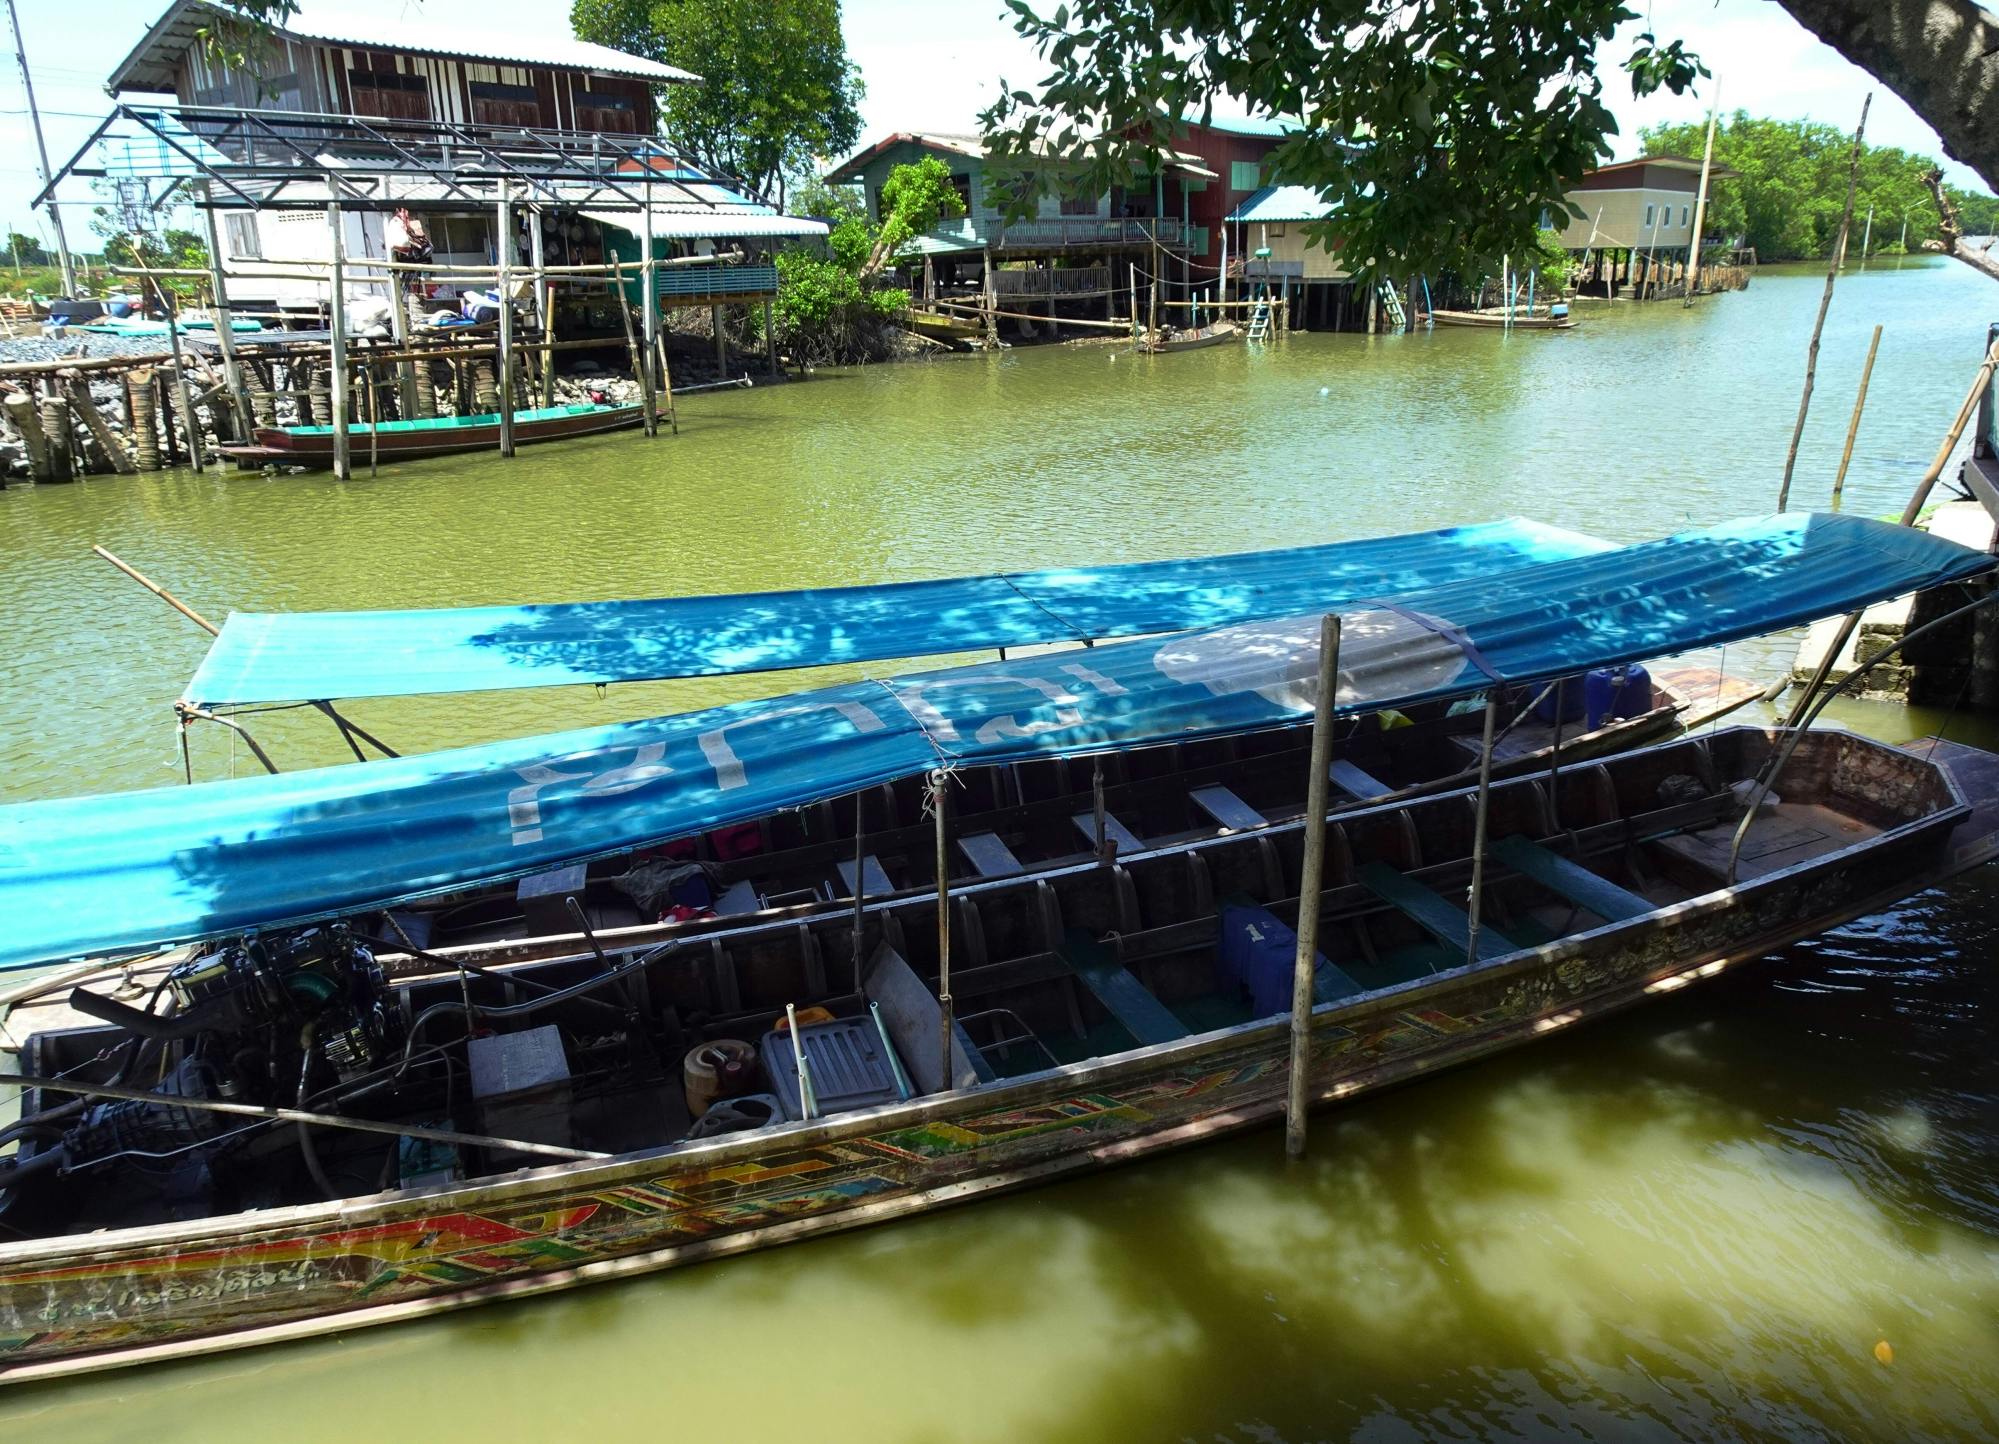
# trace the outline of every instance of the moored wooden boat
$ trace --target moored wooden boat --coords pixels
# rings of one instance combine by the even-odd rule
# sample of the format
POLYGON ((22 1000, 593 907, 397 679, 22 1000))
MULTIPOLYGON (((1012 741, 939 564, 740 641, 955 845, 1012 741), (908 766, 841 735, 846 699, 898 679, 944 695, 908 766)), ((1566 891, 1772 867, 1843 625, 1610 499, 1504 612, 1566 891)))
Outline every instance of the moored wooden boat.
POLYGON ((946 342, 961 342, 977 338, 981 331, 981 323, 974 317, 912 308, 905 317, 905 324, 920 335, 946 342))
MULTIPOLYGON (((373 428, 365 423, 349 425, 349 441, 355 455, 377 454, 382 460, 408 460, 498 447, 500 418, 497 412, 471 415, 384 422, 373 428)), ((644 414, 641 405, 585 405, 517 410, 512 421, 516 445, 596 434, 641 424, 644 414)), ((220 451, 241 461, 319 468, 333 465, 334 434, 331 426, 258 427, 253 445, 219 447, 220 451)))
POLYGON ((1560 331, 1576 328, 1577 320, 1566 314, 1530 314, 1517 310, 1510 319, 1503 308, 1472 311, 1437 309, 1430 312, 1430 317, 1435 325, 1497 329, 1560 331))
MULTIPOLYGON (((196 1139, 175 1191, 110 1161, 17 1179, 0 1261, 0 1377, 29 1378, 328 1332, 617 1277, 899 1216, 1131 1159, 1270 1120, 1282 1108, 1288 1025, 1270 989, 1289 994, 1288 928, 1297 921, 1302 829, 1294 822, 960 886, 949 901, 957 1027, 948 1078, 940 1050, 936 897, 904 894, 841 915, 755 920, 680 947, 620 949, 462 975, 448 959, 379 992, 388 1040, 377 1063, 343 1051, 353 1076, 307 1065, 301 1100, 378 1120, 451 1120, 464 1110, 466 1008, 503 1039, 559 1023, 576 1086, 557 1108, 567 1145, 614 1155, 509 1173, 519 1159, 468 1148, 422 1155, 374 1136, 320 1130, 317 1158, 289 1133, 196 1139), (731 1038, 747 1043, 784 1120, 713 1138, 688 1138, 688 1099, 670 1074, 684 1047, 731 1038), (834 1018, 802 1027, 828 1116, 803 1119, 789 1039, 768 1030, 789 1004, 824 1006, 834 1018), (907 1070, 914 1096, 902 1098, 891 1055, 907 1070), (340 1197, 310 1202, 319 1173, 340 1197), (373 1192, 385 1171, 411 1184, 373 1192)), ((1807 734, 1748 831, 1735 881, 1725 875, 1742 783, 1761 773, 1779 739, 1759 729, 1736 729, 1507 780, 1492 787, 1483 928, 1471 961, 1462 908, 1474 838, 1471 789, 1358 808, 1330 827, 1310 1094, 1332 1101, 1483 1055, 1712 976, 1795 939, 1876 909, 1990 853, 1999 778, 1986 754, 1947 748, 1935 759, 1838 733, 1807 734)), ((84 1083, 136 1064, 179 1078, 188 1057, 229 1057, 185 1036, 130 1047, 122 1031, 28 1009, 28 1073, 84 1083)), ((28 1166, 78 1124, 81 1103, 37 1087, 26 1110, 68 1109, 20 1141, 28 1166)), ((157 1119, 85 1117, 92 1138, 128 1148, 143 1129, 191 1130, 190 1113, 159 1103, 157 1119)), ((220 962, 173 986, 193 994, 220 962)))
POLYGON ((1201 328, 1185 330, 1163 329, 1156 334, 1148 333, 1140 338, 1136 349, 1154 354, 1194 350, 1227 343, 1242 338, 1242 329, 1232 322, 1220 321, 1201 328))

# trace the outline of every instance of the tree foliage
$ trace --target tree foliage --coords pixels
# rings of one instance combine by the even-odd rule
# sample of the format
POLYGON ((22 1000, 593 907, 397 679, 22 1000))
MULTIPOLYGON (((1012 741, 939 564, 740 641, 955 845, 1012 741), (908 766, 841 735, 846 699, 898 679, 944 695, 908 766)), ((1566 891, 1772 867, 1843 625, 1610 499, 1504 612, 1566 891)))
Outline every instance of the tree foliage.
MULTIPOLYGON (((1756 118, 1739 109, 1715 130, 1715 162, 1737 173, 1718 176, 1711 185, 1705 229, 1708 235, 1743 239, 1765 261, 1830 255, 1844 207, 1852 147, 1852 133, 1820 122, 1756 118)), ((1857 186, 1850 252, 1857 253, 1865 236, 1864 217, 1873 208, 1873 252, 1900 252, 1903 218, 1908 217, 1911 250, 1934 233, 1936 216, 1923 176, 1935 161, 1895 147, 1864 145, 1857 186)), ((1645 153, 1699 157, 1705 138, 1705 122, 1657 125, 1641 131, 1645 153)), ((1989 222, 1999 200, 1952 192, 1969 219, 1989 222)))
MULTIPOLYGON (((1530 250, 1544 210, 1562 211, 1565 185, 1604 157, 1616 128, 1595 69, 1597 46, 1635 13, 1616 0, 1479 0, 1412 5, 1386 0, 1075 0, 1044 16, 1031 0, 1008 0, 1017 31, 1034 43, 1052 70, 1036 89, 1010 90, 983 115, 991 161, 1044 185, 1058 168, 1080 166, 1096 191, 1131 181, 1136 161, 1167 148, 1178 116, 1205 114, 1214 97, 1226 96, 1255 114, 1296 117, 1303 127, 1272 153, 1269 166, 1280 181, 1313 186, 1338 205, 1335 217, 1315 229, 1361 269, 1400 278, 1422 272, 1475 272, 1485 258, 1530 250)), ((1646 35, 1625 65, 1634 91, 1685 91, 1704 70, 1680 45, 1646 35)), ((1013 209, 1026 210, 1028 186, 1008 197, 1013 209)))
POLYGON ((962 216, 965 210, 947 165, 936 156, 926 156, 915 163, 893 166, 881 189, 879 227, 859 273, 864 281, 874 277, 899 256, 913 238, 937 226, 942 219, 962 216))
POLYGON ((36 236, 11 230, 6 237, 6 255, 0 258, 17 267, 26 266, 45 266, 53 263, 50 253, 36 236))
POLYGON ((759 196, 782 208, 788 178, 810 173, 815 156, 850 150, 860 134, 858 103, 863 91, 858 72, 846 55, 838 0, 573 0, 571 24, 579 38, 689 69, 703 76, 700 83, 658 87, 658 99, 667 135, 698 162, 738 178, 759 196))

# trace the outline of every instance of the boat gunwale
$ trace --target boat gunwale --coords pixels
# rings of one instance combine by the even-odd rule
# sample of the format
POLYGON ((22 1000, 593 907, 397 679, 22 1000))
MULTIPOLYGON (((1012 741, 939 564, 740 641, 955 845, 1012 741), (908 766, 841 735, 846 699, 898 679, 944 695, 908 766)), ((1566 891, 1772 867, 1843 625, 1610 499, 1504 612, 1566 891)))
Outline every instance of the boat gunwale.
MULTIPOLYGON (((461 1184, 442 1184, 172 1222, 0 1243, 0 1271, 73 1257, 78 1267, 97 1267, 163 1246, 207 1241, 224 1250, 245 1247, 269 1235, 299 1232, 328 1225, 363 1227, 399 1221, 405 1208, 427 1214, 444 1198, 460 1213, 534 1197, 554 1182, 607 1186, 625 1170, 647 1171, 664 1160, 714 1167, 752 1159, 781 1138, 789 1147, 811 1147, 896 1128, 916 1127, 965 1110, 1017 1108, 1071 1094, 1079 1087, 1158 1064, 1190 1060, 1290 1026, 1287 1015, 1277 1014, 1161 1043, 1105 1054, 984 1085, 711 1139, 678 1141, 605 1159, 556 1164, 461 1184), (98 1241, 78 1249, 78 1238, 98 1241)), ((1948 767, 1858 734, 1826 731, 1810 734, 1912 763, 1943 784, 1946 800, 1930 811, 1865 838, 1769 873, 1490 960, 1472 962, 1312 1008, 1312 1030, 1364 1012, 1394 1011, 1452 989, 1473 975, 1503 979, 1591 951, 1611 934, 1662 931, 1691 917, 1744 906, 1744 900, 1840 860, 1903 845, 1925 833, 1951 831, 1973 811, 1948 767)), ((1661 745, 1705 747, 1712 736, 1755 734, 1775 740, 1783 729, 1744 726, 1661 745)), ((1228 842, 1219 837, 1157 850, 1169 853, 1228 842)), ((1687 971, 1687 963, 1675 960, 1659 977, 1687 971)), ((1889 895, 1908 896, 1921 889, 1896 885, 1889 895)), ((989 888, 1019 881, 1018 877, 984 880, 989 888)), ((1936 877, 1949 875, 1949 859, 1938 859, 1936 877)), ((1814 917, 1798 937, 1826 927, 1814 917)), ((1071 865, 1077 870, 1101 866, 1093 861, 1071 865)), ((1371 811, 1397 810, 1395 803, 1371 811)))

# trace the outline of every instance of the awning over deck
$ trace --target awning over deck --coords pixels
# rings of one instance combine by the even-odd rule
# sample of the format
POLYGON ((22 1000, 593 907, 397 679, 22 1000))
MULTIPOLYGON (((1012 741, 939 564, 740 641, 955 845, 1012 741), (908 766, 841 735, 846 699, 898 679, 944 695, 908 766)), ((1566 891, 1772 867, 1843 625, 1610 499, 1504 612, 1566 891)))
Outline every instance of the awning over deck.
POLYGON ((232 615, 187 689, 187 699, 208 706, 622 682, 778 670, 1181 630, 1341 606, 1360 598, 1413 590, 1526 565, 1609 550, 1606 542, 1524 520, 1515 520, 1311 547, 1180 560, 787 592, 413 611, 232 615))
MULTIPOLYGON (((0 968, 303 921, 533 872, 835 796, 937 767, 1086 753, 1268 728, 1308 718, 1315 704, 1317 613, 840 686, 656 719, 358 765, 181 788, 0 807, 0 968)), ((1789 514, 1462 580, 1346 610, 1337 705, 1347 714, 1484 689, 1493 677, 1526 683, 1775 631, 1990 569, 1992 558, 1911 530, 1851 517, 1789 514)))

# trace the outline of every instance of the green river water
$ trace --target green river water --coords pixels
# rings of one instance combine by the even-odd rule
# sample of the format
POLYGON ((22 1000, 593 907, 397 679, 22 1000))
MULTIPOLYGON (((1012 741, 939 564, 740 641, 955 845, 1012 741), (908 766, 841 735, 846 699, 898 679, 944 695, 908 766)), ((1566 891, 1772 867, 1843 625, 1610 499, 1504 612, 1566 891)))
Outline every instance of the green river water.
MULTIPOLYGON (((1287 1166, 1275 1131, 906 1223, 442 1321, 0 1393, 0 1427, 34 1439, 706 1438, 870 1440, 1949 1439, 1999 1435, 1999 1066, 1992 1049, 1996 880, 1987 872, 1648 1009, 1315 1118, 1310 1158, 1287 1166)), ((0 492, 0 801, 175 783, 180 773, 168 707, 204 651, 203 635, 88 554, 102 542, 206 612, 563 600, 846 583, 1277 546, 1522 514, 1627 541, 1772 508, 1823 272, 1775 270, 1700 306, 1590 307, 1574 334, 1321 336, 1148 359, 1101 347, 1049 348, 817 376, 810 383, 685 397, 679 438, 617 438, 384 469, 378 480, 172 474, 0 492)), ((1866 514, 1898 511, 1962 397, 1999 294, 1966 267, 1932 259, 1848 272, 1833 303, 1796 490, 1800 505, 1824 505, 1871 324, 1887 326, 1846 500, 1866 514)), ((354 716, 405 751, 569 727, 812 683, 806 677, 354 704, 354 716)), ((324 721, 288 712, 258 719, 257 733, 290 766, 345 756, 324 721)), ((1989 724, 1855 704, 1842 719, 1896 740, 1930 731, 1993 742, 1989 724)), ((1766 640, 1706 659, 1759 679, 1782 671, 1791 643, 1766 640)), ((211 726, 196 738, 198 776, 253 767, 211 726)))

